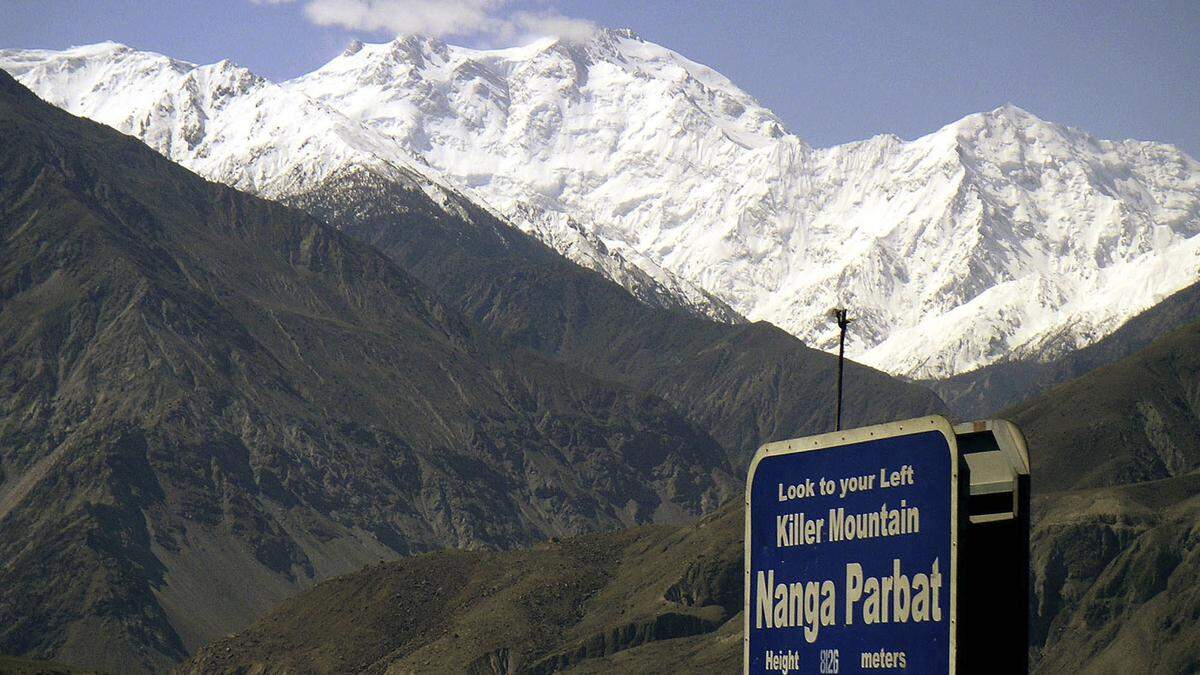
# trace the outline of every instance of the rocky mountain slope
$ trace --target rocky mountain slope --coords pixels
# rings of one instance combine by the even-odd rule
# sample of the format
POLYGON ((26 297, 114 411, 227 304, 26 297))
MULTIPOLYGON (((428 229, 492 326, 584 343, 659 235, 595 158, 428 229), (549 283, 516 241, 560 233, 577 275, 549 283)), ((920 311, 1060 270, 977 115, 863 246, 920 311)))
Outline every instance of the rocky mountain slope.
MULTIPOLYGON (((762 442, 832 429, 837 358, 806 347, 794 337, 767 323, 728 325, 646 306, 595 274, 569 262, 544 245, 464 199, 449 212, 417 191, 404 188, 363 169, 334 176, 327 184, 287 200, 294 205, 377 247, 435 290, 450 303, 500 339, 522 345, 607 380, 616 381, 663 397, 724 446, 735 470, 739 470, 762 442)), ((850 361, 846 367, 844 422, 850 426, 943 411, 943 403, 927 389, 901 381, 850 361)))
MULTIPOLYGON (((268 177, 252 181, 236 169, 239 152, 215 121, 233 106, 200 105, 208 120, 196 153, 168 144, 157 149, 218 180, 256 189, 291 204, 382 250, 452 305, 497 336, 564 361, 590 374, 660 395, 721 443, 736 468, 765 440, 824 430, 833 426, 835 360, 768 324, 714 322, 697 317, 680 304, 645 302, 645 294, 623 292, 540 243, 462 193, 416 171, 422 167, 381 161, 379 155, 350 152, 334 132, 318 134, 298 157, 280 145, 295 136, 288 104, 257 104, 255 131, 246 136, 254 156, 278 160, 255 162, 251 175, 268 177), (310 172, 307 152, 331 159, 310 172)), ((57 102, 147 138, 178 136, 185 114, 108 117, 106 88, 120 81, 154 102, 182 80, 229 64, 196 67, 110 44, 68 52, 20 52, 22 78, 45 90, 73 92, 57 102), (166 62, 174 73, 163 82, 146 75, 159 73, 166 62), (92 51, 110 55, 97 60, 92 51)), ((846 422, 862 424, 944 410, 940 400, 922 387, 902 384, 878 371, 852 364, 847 369, 846 422)), ((352 124, 329 107, 311 101, 303 114, 340 118, 341 128, 352 124)), ((256 79, 253 97, 270 98, 282 88, 256 79)), ((380 147, 391 142, 365 126, 359 131, 380 147)), ((645 290, 627 277, 624 287, 645 290)))
POLYGON ((1181 477, 1200 469, 1200 322, 1194 322, 1153 342, 1151 346, 1110 366, 1103 367, 1001 413, 1027 430, 1031 448, 1036 444, 1053 450, 1031 458, 1035 491, 1043 492, 1181 477))
POLYGON ((358 43, 314 73, 275 86, 226 63, 199 67, 109 44, 58 52, 0 51, 0 65, 58 105, 132 133, 205 176, 276 197, 312 188, 345 166, 351 151, 325 148, 335 142, 418 173, 417 184, 453 185, 581 264, 603 272, 645 300, 735 321, 741 316, 769 320, 814 346, 832 349, 836 335, 824 313, 842 303, 856 309, 850 356, 894 373, 923 378, 943 378, 1016 356, 1045 361, 1097 341, 1136 314, 1200 277, 1200 164, 1170 146, 1134 141, 1108 141, 1042 120, 1012 105, 972 115, 911 143, 887 136, 819 150, 786 131, 777 118, 719 73, 625 31, 599 30, 587 41, 543 40, 516 49, 472 50, 413 35, 375 46, 358 43), (299 120, 321 118, 311 132, 299 120))
MULTIPOLYGON (((636 646, 679 642, 695 635, 707 640, 741 610, 741 510, 732 502, 716 514, 684 527, 657 526, 548 544, 532 549, 499 553, 441 552, 373 566, 327 582, 283 604, 246 631, 208 646, 179 670, 186 672, 288 672, 303 671, 380 673, 393 672, 546 673, 589 667, 598 658, 620 654, 636 646)), ((741 666, 741 631, 716 647, 717 658, 700 672, 729 672, 741 666)), ((661 672, 664 662, 680 671, 692 669, 687 661, 671 657, 645 672, 661 672)))
POLYGON ((1131 672, 1172 674, 1196 671, 1200 666, 1200 624, 1195 619, 1200 610, 1200 593, 1195 582, 1200 575, 1200 531, 1200 476, 1194 474, 1144 483, 1055 493, 1038 498, 1034 504, 1035 527, 1031 539, 1036 604, 1031 632, 1033 661, 1038 673, 1084 672, 1089 673, 1131 672))
MULTIPOLYGON (((1200 636, 1195 619, 1200 607, 1195 583, 1200 567, 1200 321, 1160 337, 1145 349, 1003 412, 1026 430, 1031 450, 1035 528, 1032 538, 1036 607, 1031 638, 1042 672, 1190 672, 1200 667, 1200 636)), ((1161 314, 1168 315, 1184 297, 1179 297, 1161 314)))
MULTIPOLYGON (((211 644, 180 669, 184 672, 419 672, 433 668, 479 673, 661 673, 665 663, 677 671, 724 674, 740 668, 742 645, 742 513, 735 503, 690 526, 645 528, 609 535, 591 535, 526 551, 429 554, 374 566, 330 581, 286 602, 244 632, 211 644), (461 583, 447 584, 444 569, 453 569, 461 583)), ((1034 673, 1190 673, 1200 666, 1200 632, 1194 619, 1200 600, 1194 580, 1200 572, 1200 548, 1196 544, 1196 523, 1200 521, 1200 478, 1192 475, 1148 483, 1059 493, 1036 498, 1032 547, 1035 590, 1031 652, 1034 673)))
POLYGON ((279 600, 314 581, 378 560, 431 548, 509 546, 576 532, 682 519, 711 509, 737 490, 721 446, 658 397, 601 381, 527 351, 493 341, 379 252, 301 213, 203 180, 128 137, 55 109, 0 72, 0 407, 0 651, 123 672, 161 668, 215 637, 236 629, 279 600))
MULTIPOLYGON (((311 669, 320 671, 407 672, 443 664, 469 672, 657 673, 666 664, 679 671, 720 673, 738 669, 741 657, 742 506, 736 501, 693 524, 586 536, 521 552, 434 554, 373 566, 326 583, 284 604, 246 631, 206 647, 183 669, 188 672, 227 672, 232 669, 278 672, 311 669), (450 585, 438 571, 453 566, 463 583, 450 585), (340 626, 354 631, 354 640, 346 640, 340 626)), ((1186 406, 1171 422, 1190 430, 1200 423, 1195 355, 1200 352, 1200 322, 1127 359, 1050 392, 1012 411, 1028 434, 1035 479, 1032 550, 1034 592, 1030 649, 1035 672, 1191 672, 1200 667, 1200 593, 1194 581, 1200 573, 1200 454, 1181 446, 1181 462, 1155 476, 1128 472, 1124 458, 1139 454, 1136 443, 1162 440, 1162 430, 1120 424, 1126 405, 1154 410, 1169 400, 1186 406), (1086 433, 1071 423, 1079 400, 1097 422, 1093 432, 1074 444, 1066 432, 1086 433)))
POLYGON ((99 671, 77 668, 60 663, 48 661, 15 657, 0 656, 0 673, 7 675, 105 675, 99 671))

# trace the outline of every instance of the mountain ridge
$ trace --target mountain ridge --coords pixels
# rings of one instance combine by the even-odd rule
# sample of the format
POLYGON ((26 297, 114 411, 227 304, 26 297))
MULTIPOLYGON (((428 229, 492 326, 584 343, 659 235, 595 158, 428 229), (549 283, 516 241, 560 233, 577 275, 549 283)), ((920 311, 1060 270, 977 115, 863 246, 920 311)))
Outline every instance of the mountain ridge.
MULTIPOLYGON (((657 673, 668 663, 677 670, 728 672, 741 664, 744 503, 735 500, 697 521, 683 526, 651 526, 603 535, 588 535, 494 558, 486 551, 461 557, 467 588, 487 588, 482 595, 440 586, 435 597, 427 590, 439 561, 428 555, 361 569, 289 600, 245 631, 208 646, 187 663, 183 672, 221 672, 231 669, 289 670, 317 663, 330 670, 358 668, 367 672, 412 669, 444 662, 460 669, 474 663, 484 672, 657 673), (332 621, 365 627, 351 646, 320 628, 332 621), (347 604, 343 599, 378 589, 375 602, 347 604), (491 616, 503 616, 499 632, 486 621, 491 616), (413 614, 438 618, 428 623, 412 619, 413 614), (496 569, 513 570, 498 580, 496 569)), ((1200 457, 1200 392, 1194 387, 1200 368, 1200 322, 1194 321, 1129 356, 1008 410, 1028 435, 1032 473, 1030 672, 1191 672, 1197 665, 1199 587, 1200 457)))
MULTIPOLYGON (((1133 141, 1106 141, 1035 117, 1011 104, 964 118, 908 143, 886 135, 830 148, 814 148, 786 131, 774 115, 713 70, 624 31, 602 30, 586 42, 545 40, 509 49, 476 51, 413 35, 380 44, 358 44, 312 73, 275 85, 279 95, 338 109, 340 124, 372 138, 367 154, 380 147, 438 191, 460 191, 581 264, 602 272, 651 304, 678 305, 720 320, 768 319, 816 347, 833 349, 837 333, 824 318, 829 306, 848 304, 860 317, 847 345, 852 358, 913 378, 945 377, 1015 355, 1044 361, 1096 341, 1132 316, 1200 277, 1200 164, 1168 145, 1133 141)), ((260 171, 232 152, 227 166, 206 168, 175 152, 173 157, 210 177, 278 197, 311 188, 342 161, 313 164, 281 146, 273 151, 299 169, 276 187, 248 179, 260 171)), ((0 53, 0 64, 51 96, 60 89, 50 68, 56 53, 10 50, 0 53)), ((155 90, 155 83, 125 76, 123 90, 155 90)), ((76 112, 104 117, 83 102, 61 101, 76 112)))
POLYGON ((776 118, 731 83, 666 48, 603 31, 585 49, 548 39, 515 49, 476 50, 411 38, 366 47, 285 84, 380 128, 515 220, 517 203, 575 219, 619 251, 645 256, 720 295, 750 319, 766 318, 815 345, 829 350, 837 336, 823 316, 828 307, 843 304, 859 307, 860 320, 850 340, 850 355, 896 374, 936 376, 977 367, 1015 350, 1050 356, 1088 343, 1198 276, 1196 235, 1200 230, 1200 165, 1171 147, 1152 143, 1103 141, 1008 105, 961 119, 910 143, 886 135, 830 148, 815 148, 782 130, 776 118))
MULTIPOLYGON (((419 193, 395 185, 363 169, 287 201, 379 249, 440 294, 443 299, 502 341, 518 344, 600 378, 656 394, 669 402, 725 447, 732 467, 743 467, 759 444, 768 441, 832 428, 837 357, 807 347, 794 337, 766 322, 730 325, 675 312, 659 312, 622 292, 609 281, 566 260, 543 243, 467 201, 459 205, 463 213, 444 213, 419 193)), ((944 412, 944 404, 930 390, 898 380, 849 360, 846 364, 845 423, 865 425, 893 418, 944 412)))
POLYGON ((0 384, 0 558, 0 650, 122 672, 160 670, 316 580, 401 554, 449 546, 501 548, 581 531, 681 520, 716 507, 736 486, 721 446, 658 397, 597 378, 487 336, 379 251, 302 213, 203 179, 128 136, 46 104, 4 72, 0 74, 0 249, 0 384))
MULTIPOLYGON (((52 103, 71 112, 100 121, 146 142, 162 154, 207 178, 275 200, 302 191, 349 166, 369 166, 401 184, 417 187, 439 202, 450 203, 462 198, 460 191, 422 160, 409 154, 388 137, 303 94, 290 91, 226 59, 210 65, 197 65, 152 52, 140 52, 120 43, 108 42, 57 52, 45 50, 0 50, 0 64, 52 103)), ((618 252, 609 250, 596 238, 565 221, 555 235, 572 261, 604 273, 646 303, 735 323, 744 320, 724 302, 668 272, 650 274, 618 252)))

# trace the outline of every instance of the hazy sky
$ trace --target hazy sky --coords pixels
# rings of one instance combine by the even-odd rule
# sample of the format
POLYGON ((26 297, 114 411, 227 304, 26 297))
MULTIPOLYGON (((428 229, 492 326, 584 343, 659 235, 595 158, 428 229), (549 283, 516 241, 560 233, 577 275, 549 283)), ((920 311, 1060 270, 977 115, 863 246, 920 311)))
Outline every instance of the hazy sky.
POLYGON ((313 69, 339 53, 353 37, 380 42, 401 31, 437 34, 452 43, 482 46, 511 45, 538 33, 575 31, 585 23, 627 28, 724 73, 782 117, 792 131, 816 146, 826 146, 889 131, 910 140, 963 116, 1011 102, 1045 119, 1080 127, 1105 138, 1134 138, 1172 142, 1200 159, 1200 0, 1099 2, 995 2, 866 2, 602 0, 71 0, 0 0, 0 46, 57 48, 109 39, 203 64, 227 57, 272 79, 285 79, 313 69))

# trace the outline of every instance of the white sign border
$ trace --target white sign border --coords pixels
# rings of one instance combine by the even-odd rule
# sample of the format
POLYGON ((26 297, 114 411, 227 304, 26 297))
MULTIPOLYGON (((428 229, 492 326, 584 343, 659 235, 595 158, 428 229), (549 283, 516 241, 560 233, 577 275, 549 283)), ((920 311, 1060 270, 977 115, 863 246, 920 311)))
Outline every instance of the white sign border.
POLYGON ((767 457, 822 450, 876 440, 913 435, 930 431, 940 431, 947 441, 951 458, 951 567, 949 673, 956 674, 957 622, 957 599, 959 527, 959 454, 954 426, 941 414, 923 417, 764 444, 756 452, 748 468, 745 493, 744 534, 743 670, 743 675, 749 675, 750 663, 749 641, 750 637, 751 561, 751 488, 759 463, 767 457))

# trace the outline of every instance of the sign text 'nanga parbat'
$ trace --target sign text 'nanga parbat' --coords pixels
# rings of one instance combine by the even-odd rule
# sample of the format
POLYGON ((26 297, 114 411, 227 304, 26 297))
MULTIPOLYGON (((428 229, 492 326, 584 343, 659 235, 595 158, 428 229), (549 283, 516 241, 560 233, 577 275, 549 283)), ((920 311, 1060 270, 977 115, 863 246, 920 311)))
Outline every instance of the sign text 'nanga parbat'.
POLYGON ((751 466, 747 489, 746 668, 748 672, 840 673, 882 669, 926 673, 954 671, 955 587, 958 520, 958 461, 953 430, 944 418, 932 417, 763 446, 751 466))

